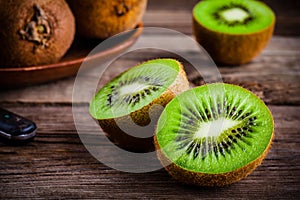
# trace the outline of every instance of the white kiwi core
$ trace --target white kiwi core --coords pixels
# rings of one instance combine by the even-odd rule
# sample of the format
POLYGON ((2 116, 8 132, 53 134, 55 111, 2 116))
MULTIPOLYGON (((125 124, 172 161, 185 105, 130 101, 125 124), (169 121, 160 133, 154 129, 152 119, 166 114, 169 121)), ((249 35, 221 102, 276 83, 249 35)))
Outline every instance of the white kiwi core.
POLYGON ((123 96, 131 94, 138 93, 150 87, 150 85, 146 84, 137 83, 133 83, 131 84, 122 86, 119 90, 120 94, 118 95, 123 96))
POLYGON ((222 117, 221 118, 211 121, 201 123, 201 125, 198 129, 194 136, 195 139, 205 138, 212 137, 216 137, 220 136, 223 132, 231 128, 232 128, 240 123, 241 122, 230 119, 222 117))
POLYGON ((248 18, 249 17, 250 17, 249 13, 241 8, 237 8, 237 7, 235 8, 231 8, 224 10, 220 12, 220 17, 221 15, 226 21, 231 22, 242 22, 248 18))

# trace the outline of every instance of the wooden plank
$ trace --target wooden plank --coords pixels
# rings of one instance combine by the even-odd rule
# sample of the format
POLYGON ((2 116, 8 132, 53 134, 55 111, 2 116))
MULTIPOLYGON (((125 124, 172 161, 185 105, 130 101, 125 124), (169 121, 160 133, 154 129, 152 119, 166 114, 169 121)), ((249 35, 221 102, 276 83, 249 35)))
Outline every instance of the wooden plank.
MULTIPOLYGON (((36 121, 39 128, 35 141, 24 146, 8 146, 0 143, 0 185, 1 189, 0 198, 5 199, 26 198, 30 199, 40 197, 53 199, 70 198, 96 198, 100 199, 107 198, 166 198, 170 199, 213 198, 222 199, 226 198, 269 199, 299 199, 300 177, 300 138, 296 137, 299 133, 298 125, 300 121, 300 106, 269 106, 275 118, 275 139, 271 150, 263 164, 248 177, 230 186, 222 188, 200 188, 184 185, 174 180, 162 169, 154 172, 137 174, 120 172, 106 166, 91 156, 80 142, 73 121, 71 106, 58 106, 5 104, 4 107, 36 121)), ((104 151, 107 146, 103 145, 104 151)))

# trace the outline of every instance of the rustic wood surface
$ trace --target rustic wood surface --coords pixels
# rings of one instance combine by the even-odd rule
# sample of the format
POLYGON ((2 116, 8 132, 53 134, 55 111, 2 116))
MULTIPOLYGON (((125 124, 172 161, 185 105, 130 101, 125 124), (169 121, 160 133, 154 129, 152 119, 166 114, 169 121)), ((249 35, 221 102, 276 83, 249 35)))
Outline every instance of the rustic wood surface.
MULTIPOLYGON (((8 109, 35 121, 38 127, 37 135, 34 141, 24 146, 10 146, 0 142, 0 199, 29 199, 38 198, 61 199, 65 198, 104 199, 114 198, 119 199, 198 199, 202 198, 235 199, 300 199, 300 127, 300 57, 299 16, 297 11, 298 1, 284 1, 294 3, 296 6, 286 5, 281 7, 277 1, 272 5, 279 15, 276 33, 265 50, 249 64, 231 67, 227 66, 219 66, 219 70, 224 81, 241 85, 253 91, 265 101, 273 114, 275 122, 275 139, 270 152, 262 164, 248 177, 230 186, 219 188, 198 188, 181 184, 174 180, 162 169, 147 173, 130 173, 120 172, 106 166, 93 157, 85 148, 78 135, 73 121, 72 108, 72 96, 74 77, 69 78, 42 85, 0 91, 0 106, 8 109), (286 8, 292 9, 284 15, 286 8)), ((196 0, 183 1, 179 0, 166 1, 150 0, 147 13, 144 18, 144 26, 160 26, 177 30, 190 35, 192 34, 190 15, 191 10, 196 0)), ((131 66, 143 61, 155 57, 174 57, 169 53, 150 50, 143 50, 123 57, 115 62, 105 73, 100 82, 100 86, 117 74, 131 66)), ((192 86, 203 84, 203 78, 183 60, 192 86)), ((156 43, 162 42, 166 36, 154 34, 148 36, 150 41, 156 43)), ((179 51, 189 52, 189 48, 183 44, 178 44, 179 51)), ((90 99, 84 99, 74 103, 87 103, 90 99)), ((191 56, 198 56, 191 51, 191 56)))

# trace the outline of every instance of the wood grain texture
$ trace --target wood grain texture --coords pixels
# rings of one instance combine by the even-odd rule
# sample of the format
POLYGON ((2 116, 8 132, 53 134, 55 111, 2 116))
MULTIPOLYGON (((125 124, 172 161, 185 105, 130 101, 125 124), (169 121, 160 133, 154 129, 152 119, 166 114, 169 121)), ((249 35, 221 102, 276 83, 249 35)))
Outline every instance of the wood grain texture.
MULTIPOLYGON (((55 199, 64 197, 71 198, 152 198, 174 198, 178 199, 195 198, 244 198, 250 199, 257 198, 261 199, 280 198, 299 199, 300 154, 299 137, 295 137, 299 132, 298 125, 300 121, 299 113, 300 108, 291 106, 270 106, 276 123, 275 138, 271 151, 261 166, 245 179, 228 187, 220 188, 199 188, 182 185, 174 180, 162 169, 154 172, 138 174, 123 173, 110 168, 93 158, 86 150, 78 137, 74 124, 70 106, 58 106, 7 105, 4 107, 21 114, 35 121, 39 128, 36 138, 33 142, 25 146, 8 147, 0 143, 0 181, 1 189, 0 198, 5 199, 20 197, 32 198, 37 197, 47 197, 55 199)), ((106 148, 104 143, 103 148, 106 148)))
MULTIPOLYGON (((271 150, 264 162, 247 178, 230 186, 222 188, 200 188, 184 185, 174 180, 162 169, 153 172, 136 174, 120 172, 104 165, 96 159, 86 150, 79 137, 74 124, 71 105, 74 77, 46 84, 17 89, 0 91, 0 106, 8 109, 26 117, 36 122, 38 127, 37 135, 34 141, 24 146, 10 146, 0 142, 0 199, 35 199, 39 198, 54 199, 149 199, 294 199, 300 199, 300 127, 300 59, 299 2, 294 0, 280 1, 265 1, 276 10, 278 19, 276 33, 265 50, 250 63, 240 66, 217 66, 225 82, 239 84, 251 90, 265 101, 273 113, 275 122, 275 139, 271 150)), ((180 0, 165 1, 157 0, 149 0, 148 10, 144 18, 144 26, 159 26, 175 29, 191 36, 191 10, 197 0, 184 1, 180 0)), ((184 59, 170 53, 149 49, 135 52, 126 55, 115 61, 100 80, 99 86, 103 85, 113 77, 131 66, 148 59, 160 57, 171 57, 176 58, 183 62, 192 86, 200 85, 204 83, 203 77, 184 59)), ((178 38, 173 37, 174 42, 168 46, 188 55, 191 59, 203 56, 185 43, 180 43, 178 38)), ((153 33, 146 36, 145 44, 150 43, 160 44, 165 42, 169 35, 162 35, 153 33)), ((84 77, 87 81, 97 78, 98 74, 88 74, 84 77)), ((74 103, 88 103, 90 99, 84 98, 74 103)), ((93 127, 86 123, 85 129, 93 132, 93 127)), ((107 151, 108 143, 103 143, 103 151, 107 151)))

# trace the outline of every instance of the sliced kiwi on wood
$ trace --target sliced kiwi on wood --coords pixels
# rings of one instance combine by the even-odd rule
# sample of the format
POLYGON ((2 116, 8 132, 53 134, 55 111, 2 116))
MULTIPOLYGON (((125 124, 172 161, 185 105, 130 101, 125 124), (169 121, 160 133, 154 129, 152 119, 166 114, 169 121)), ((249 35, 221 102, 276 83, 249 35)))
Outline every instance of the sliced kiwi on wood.
POLYGON ((272 141, 274 128, 272 115, 267 107, 259 98, 249 91, 238 86, 228 84, 216 83, 197 87, 182 93, 172 100, 166 107, 159 119, 155 139, 155 146, 158 151, 158 156, 165 168, 174 178, 186 183, 204 186, 221 186, 233 183, 245 177, 259 165, 268 153, 272 141))
POLYGON ((124 149, 137 152, 145 152, 154 150, 153 139, 153 135, 155 131, 154 127, 161 112, 163 107, 178 94, 188 89, 189 85, 183 67, 180 62, 172 59, 155 59, 143 63, 128 70, 112 80, 99 90, 91 102, 90 107, 90 113, 92 117, 99 121, 100 125, 109 138, 119 146, 124 149))
POLYGON ((197 40, 208 52, 217 63, 233 65, 241 64, 249 62, 260 53, 267 44, 272 36, 275 22, 275 16, 272 10, 268 6, 261 2, 253 0, 205 0, 198 3, 193 10, 193 26, 194 34, 197 40))

